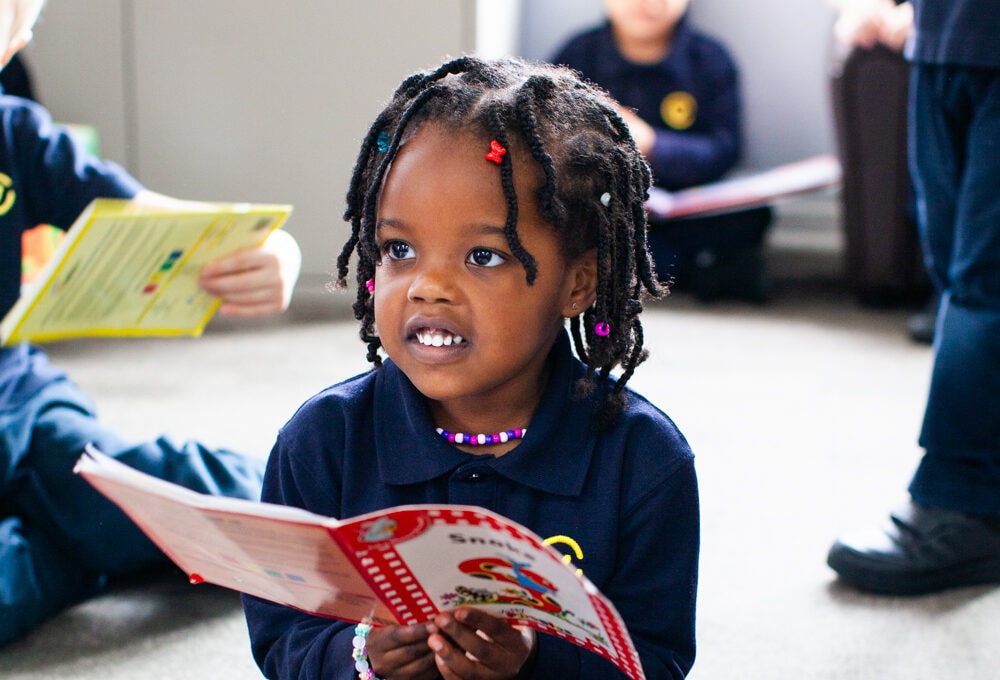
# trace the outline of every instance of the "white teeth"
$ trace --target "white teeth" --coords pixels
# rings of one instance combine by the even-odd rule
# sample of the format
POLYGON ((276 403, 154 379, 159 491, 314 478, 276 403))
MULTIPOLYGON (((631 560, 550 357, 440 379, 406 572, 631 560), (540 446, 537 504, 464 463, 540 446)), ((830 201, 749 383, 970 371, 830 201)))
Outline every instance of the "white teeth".
POLYGON ((448 346, 460 344, 464 341, 462 337, 438 330, 432 330, 430 331, 417 331, 416 336, 417 340, 421 345, 437 347, 448 346))

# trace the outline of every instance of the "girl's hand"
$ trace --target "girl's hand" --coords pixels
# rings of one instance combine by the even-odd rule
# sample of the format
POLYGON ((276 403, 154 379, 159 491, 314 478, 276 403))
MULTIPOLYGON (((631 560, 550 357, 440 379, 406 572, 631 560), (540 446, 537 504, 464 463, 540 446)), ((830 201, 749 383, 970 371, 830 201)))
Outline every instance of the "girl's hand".
POLYGON ((240 252, 217 260, 205 266, 199 277, 199 285, 208 293, 221 299, 220 314, 228 316, 249 317, 276 313, 287 309, 301 265, 301 253, 295 239, 288 233, 280 229, 273 232, 260 248, 240 252))
POLYGON ((428 646, 429 629, 432 627, 424 623, 407 626, 388 626, 373 628, 368 634, 366 645, 372 670, 381 678, 416 680, 434 680, 438 675, 434 657, 428 646))
POLYGON ((448 612, 437 615, 434 620, 428 644, 433 652, 437 669, 446 680, 508 680, 516 677, 531 658, 536 648, 537 639, 533 630, 516 628, 504 621, 479 610, 468 608, 460 608, 452 612, 448 612))

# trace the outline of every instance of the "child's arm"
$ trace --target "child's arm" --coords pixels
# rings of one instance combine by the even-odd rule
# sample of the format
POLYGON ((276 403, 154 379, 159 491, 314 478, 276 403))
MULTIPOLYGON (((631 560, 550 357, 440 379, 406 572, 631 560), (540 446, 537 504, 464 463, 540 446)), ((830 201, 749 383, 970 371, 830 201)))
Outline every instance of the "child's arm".
MULTIPOLYGON (((249 631, 253 656, 264 675, 270 678, 298 678, 302 680, 358 680, 350 659, 354 627, 352 623, 314 616, 298 610, 244 594, 242 600, 249 631)), ((287 435, 287 431, 295 426, 290 422, 279 434, 268 460, 263 485, 261 501, 306 508, 321 514, 336 515, 340 500, 340 487, 335 467, 329 467, 326 460, 316 461, 318 451, 326 451, 331 442, 344 441, 343 421, 325 410, 318 417, 305 419, 311 424, 322 422, 329 426, 326 431, 320 425, 312 425, 305 436, 287 435)), ((310 412, 309 403, 299 412, 310 412)))
POLYGON ((643 142, 643 134, 641 130, 636 144, 645 143, 650 149, 643 152, 652 170, 656 184, 670 190, 686 188, 718 180, 736 164, 740 157, 742 141, 742 116, 738 73, 735 65, 728 56, 720 53, 716 60, 706 60, 712 66, 696 76, 697 86, 692 87, 697 98, 694 104, 680 100, 675 104, 674 111, 676 129, 669 127, 661 121, 650 127, 653 135, 651 140, 643 142))
MULTIPOLYGON (((260 248, 239 252, 208 264, 201 272, 199 283, 206 292, 221 299, 223 303, 219 309, 219 314, 240 317, 251 317, 280 312, 288 307, 301 265, 301 254, 298 244, 292 235, 283 229, 275 230, 260 248)), ((133 200, 144 205, 178 208, 186 206, 197 207, 204 204, 192 201, 184 201, 143 189, 133 200)))
POLYGON ((686 675, 694 661, 695 651, 694 627, 700 542, 700 516, 697 484, 693 458, 678 463, 667 479, 657 485, 644 496, 634 497, 630 508, 624 509, 620 543, 622 550, 618 572, 601 589, 615 604, 627 625, 637 648, 648 680, 663 678, 678 680, 686 675))
MULTIPOLYGON (((244 594, 243 602, 254 657, 265 676, 272 678, 298 678, 302 680, 358 680, 352 655, 355 624, 317 616, 244 594)), ((340 469, 333 456, 326 456, 326 452, 344 449, 345 429, 357 430, 344 424, 339 407, 309 401, 282 431, 270 455, 263 485, 262 501, 306 508, 328 516, 339 514, 341 495, 340 469), (304 426, 294 424, 301 415, 304 426)), ((369 660, 377 675, 395 680, 436 680, 439 676, 428 644, 428 625, 417 624, 410 626, 389 626, 374 628, 369 632, 366 643, 369 660)))

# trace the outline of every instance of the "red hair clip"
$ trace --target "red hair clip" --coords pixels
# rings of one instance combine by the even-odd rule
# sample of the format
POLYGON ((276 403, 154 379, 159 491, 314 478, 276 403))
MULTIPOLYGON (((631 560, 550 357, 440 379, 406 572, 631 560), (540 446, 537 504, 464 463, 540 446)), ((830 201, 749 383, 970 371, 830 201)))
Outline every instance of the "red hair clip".
POLYGON ((501 165, 503 155, 507 154, 507 150, 495 140, 490 141, 490 151, 484 156, 488 160, 501 165))

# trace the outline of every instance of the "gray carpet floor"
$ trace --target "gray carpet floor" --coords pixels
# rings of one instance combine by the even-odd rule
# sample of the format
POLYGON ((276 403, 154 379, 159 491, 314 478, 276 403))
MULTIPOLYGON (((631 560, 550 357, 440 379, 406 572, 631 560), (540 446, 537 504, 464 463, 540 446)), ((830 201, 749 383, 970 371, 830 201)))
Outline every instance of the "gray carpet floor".
MULTIPOLYGON (((910 342, 903 332, 906 310, 878 311, 860 307, 842 284, 836 259, 790 248, 774 255, 775 298, 768 306, 729 304, 700 305, 680 294, 654 305, 644 319, 651 356, 631 383, 676 419, 697 453, 702 498, 703 538, 698 624, 699 652, 692 679, 746 678, 784 680, 976 680, 1000 677, 1000 591, 981 587, 908 600, 862 596, 838 584, 824 562, 829 543, 842 531, 875 523, 899 500, 920 453, 916 443, 929 372, 930 349, 910 342)), ((278 427, 304 399, 325 385, 365 369, 363 349, 343 299, 304 297, 279 321, 244 323, 215 320, 201 339, 75 341, 51 345, 51 354, 95 397, 104 420, 129 435, 146 438, 165 431, 265 457, 278 427)), ((191 586, 169 571, 121 585, 105 595, 67 611, 24 640, 0 650, 0 677, 10 679, 260 678, 250 656, 237 595, 211 586, 191 586)))

